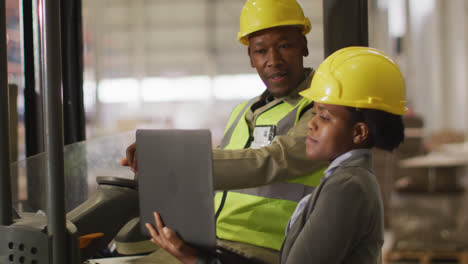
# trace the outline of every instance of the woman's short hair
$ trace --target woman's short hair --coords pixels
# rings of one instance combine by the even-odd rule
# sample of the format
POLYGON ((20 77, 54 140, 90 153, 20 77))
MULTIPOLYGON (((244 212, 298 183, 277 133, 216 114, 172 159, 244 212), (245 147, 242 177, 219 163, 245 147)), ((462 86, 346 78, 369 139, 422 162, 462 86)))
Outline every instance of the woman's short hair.
POLYGON ((369 141, 370 147, 374 147, 389 151, 391 151, 399 146, 404 141, 404 126, 402 116, 389 113, 381 110, 347 107, 351 113, 351 120, 353 123, 360 122, 365 122, 369 130, 369 141))

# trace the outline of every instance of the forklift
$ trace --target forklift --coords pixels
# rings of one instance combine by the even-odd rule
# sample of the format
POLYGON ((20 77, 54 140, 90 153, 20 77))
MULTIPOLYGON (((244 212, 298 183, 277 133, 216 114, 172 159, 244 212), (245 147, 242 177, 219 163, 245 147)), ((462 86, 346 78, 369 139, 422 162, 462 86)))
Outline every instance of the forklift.
MULTIPOLYGON (((41 99, 44 103, 44 111, 39 119, 34 111, 25 114, 32 127, 40 125, 44 128, 45 148, 23 161, 12 164, 10 154, 9 116, 6 21, 5 1, 0 2, 0 60, 0 235, 0 263, 62 264, 101 263, 146 263, 141 256, 125 257, 104 258, 96 259, 111 241, 130 242, 142 247, 138 251, 147 254, 156 249, 144 243, 149 240, 139 233, 139 223, 137 179, 129 171, 95 177, 96 187, 88 197, 87 190, 73 187, 75 178, 85 179, 85 188, 88 186, 87 172, 91 165, 85 161, 97 159, 85 151, 94 143, 84 139, 84 117, 82 83, 82 52, 76 42, 81 40, 81 1, 39 0, 40 8, 32 9, 34 1, 23 1, 23 18, 25 74, 25 97, 31 92, 31 80, 34 76, 34 67, 31 68, 32 30, 32 11, 38 11, 40 33, 41 89, 41 99), (34 202, 45 206, 45 212, 28 213, 17 211, 13 205, 12 179, 16 179, 20 167, 28 173, 28 187, 42 188, 34 202), (65 191, 68 185, 82 192, 77 205, 69 202, 70 193, 65 191), (66 52, 78 52, 78 59, 63 59, 66 52), (67 213, 66 206, 71 204, 73 208, 67 213), (31 182, 33 178, 40 179, 38 184, 31 182), (62 36, 74 32, 74 37, 62 36)), ((368 0, 323 0, 324 57, 345 46, 368 46, 368 0)), ((121 149, 105 140, 93 141, 101 148, 113 148, 124 155, 125 148, 120 145, 121 149)), ((118 141, 128 145, 133 135, 117 136, 118 141)), ((30 132, 25 144, 34 144, 30 132)), ((30 107, 29 101, 25 98, 25 106, 30 107)), ((111 159, 118 166, 118 159, 111 159)), ((107 166, 105 162, 96 166, 107 166)))

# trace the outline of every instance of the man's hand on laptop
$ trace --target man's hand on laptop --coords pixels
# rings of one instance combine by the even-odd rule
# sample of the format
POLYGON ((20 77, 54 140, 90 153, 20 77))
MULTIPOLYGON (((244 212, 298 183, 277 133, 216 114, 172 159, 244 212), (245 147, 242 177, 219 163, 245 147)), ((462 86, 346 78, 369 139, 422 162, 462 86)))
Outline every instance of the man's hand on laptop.
POLYGON ((136 173, 137 172, 137 168, 136 149, 136 142, 133 143, 127 147, 126 152, 126 157, 121 160, 120 163, 123 166, 129 166, 132 171, 136 173))
POLYGON ((150 233, 152 238, 151 241, 159 246, 178 259, 185 264, 195 264, 198 254, 197 250, 193 248, 188 245, 182 240, 169 228, 164 226, 161 219, 159 214, 157 212, 153 212, 154 216, 156 228, 153 227, 150 223, 146 223, 145 226, 150 233))

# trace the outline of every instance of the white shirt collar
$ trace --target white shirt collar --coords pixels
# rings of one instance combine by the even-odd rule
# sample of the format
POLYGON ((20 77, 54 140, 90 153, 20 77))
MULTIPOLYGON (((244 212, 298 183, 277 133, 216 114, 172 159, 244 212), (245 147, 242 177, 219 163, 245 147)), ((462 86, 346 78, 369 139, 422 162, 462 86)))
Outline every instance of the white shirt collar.
POLYGON ((371 151, 371 149, 354 149, 352 150, 347 152, 339 156, 332 161, 332 162, 324 172, 324 178, 326 178, 330 175, 342 164, 347 161, 353 160, 360 157, 364 155, 370 155, 371 151))

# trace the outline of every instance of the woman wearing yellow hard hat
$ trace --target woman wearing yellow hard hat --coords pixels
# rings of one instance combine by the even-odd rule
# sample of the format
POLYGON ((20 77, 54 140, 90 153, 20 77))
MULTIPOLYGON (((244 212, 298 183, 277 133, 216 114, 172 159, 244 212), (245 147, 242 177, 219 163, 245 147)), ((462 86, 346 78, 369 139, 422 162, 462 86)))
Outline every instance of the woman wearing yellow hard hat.
MULTIPOLYGON (((362 264, 379 262, 383 241, 383 209, 380 191, 372 169, 371 148, 375 147, 390 151, 396 148, 404 139, 404 128, 402 117, 406 112, 405 101, 405 83, 397 64, 381 51, 366 47, 348 47, 335 52, 331 55, 319 66, 309 89, 302 91, 301 95, 314 101, 315 116, 308 123, 309 130, 305 144, 308 157, 313 160, 323 160, 330 163, 319 186, 299 203, 286 228, 286 237, 281 250, 280 263, 357 263, 362 264)), ((151 225, 147 225, 155 242, 160 245, 184 263, 229 263, 222 260, 225 256, 205 256, 182 241, 169 229, 163 225, 157 214, 155 218, 158 233, 151 225)), ((247 261, 237 263, 256 263, 247 261)))
POLYGON ((393 60, 380 51, 366 47, 349 47, 337 51, 328 57, 317 69, 310 88, 299 94, 314 101, 315 116, 308 123, 309 130, 306 141, 306 153, 312 160, 326 160, 330 162, 320 185, 300 202, 287 227, 287 235, 282 249, 281 263, 375 263, 379 261, 383 239, 383 206, 379 187, 372 168, 371 148, 376 147, 390 152, 404 140, 404 127, 401 116, 406 113, 405 84, 398 66, 393 60))

